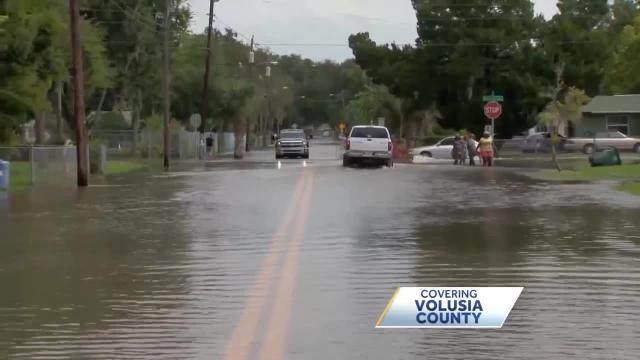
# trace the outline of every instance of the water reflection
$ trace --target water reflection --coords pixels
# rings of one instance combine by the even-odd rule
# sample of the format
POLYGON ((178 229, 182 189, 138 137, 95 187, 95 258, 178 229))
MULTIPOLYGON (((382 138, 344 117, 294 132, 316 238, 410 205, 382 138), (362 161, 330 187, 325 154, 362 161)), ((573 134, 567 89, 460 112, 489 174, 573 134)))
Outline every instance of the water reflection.
POLYGON ((98 348, 107 353, 116 346, 105 340, 121 339, 117 347, 123 351, 140 346, 135 342, 162 327, 162 338, 170 339, 181 327, 175 313, 188 292, 188 274, 183 267, 189 237, 180 225, 184 219, 179 205, 167 199, 172 189, 152 187, 124 187, 85 190, 63 194, 45 193, 29 194, 12 198, 12 211, 0 220, 3 232, 0 255, 0 324, 0 357, 6 358, 10 355, 27 358, 44 357, 86 357, 98 348))
MULTIPOLYGON (((152 176, 115 178, 115 187, 98 187, 79 192, 31 193, 9 199, 0 220, 0 358, 75 358, 108 359, 220 358, 257 275, 300 173, 311 170, 314 178, 312 205, 300 256, 287 359, 415 359, 430 358, 453 359, 537 358, 633 359, 640 350, 636 323, 640 316, 640 263, 639 200, 626 199, 624 209, 608 185, 557 185, 526 181, 508 170, 443 167, 401 167, 393 169, 345 169, 338 165, 285 162, 279 171, 270 152, 268 164, 208 164, 192 171, 152 176), (374 330, 374 323, 396 286, 491 285, 527 287, 502 331, 408 331, 374 330)), ((253 345, 259 349, 267 330, 262 323, 253 345)))

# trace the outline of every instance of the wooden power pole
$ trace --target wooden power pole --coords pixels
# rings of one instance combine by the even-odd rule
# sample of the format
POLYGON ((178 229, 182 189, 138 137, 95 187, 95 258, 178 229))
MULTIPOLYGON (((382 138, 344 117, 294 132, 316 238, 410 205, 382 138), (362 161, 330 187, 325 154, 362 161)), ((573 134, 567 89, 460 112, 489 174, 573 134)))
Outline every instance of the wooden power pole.
MULTIPOLYGON (((254 48, 254 36, 251 37, 250 50, 249 70, 250 82, 254 81, 253 80, 253 67, 255 59, 254 48)), ((248 152, 250 151, 250 147, 249 142, 250 144, 251 122, 252 124, 251 118, 251 114, 249 114, 248 118, 247 116, 246 136, 245 151, 248 152)))
POLYGON ((169 130, 170 114, 170 55, 169 51, 170 33, 170 14, 171 0, 165 0, 164 29, 163 50, 163 106, 164 110, 163 119, 163 161, 164 169, 168 170, 170 165, 169 161, 170 151, 169 130))
POLYGON ((88 186, 88 160, 85 124, 84 82, 83 56, 79 28, 79 9, 78 0, 70 0, 70 22, 73 68, 74 104, 74 112, 76 127, 77 176, 77 183, 79 187, 84 187, 88 186))
POLYGON ((203 91, 201 109, 201 123, 200 130, 201 134, 204 134, 206 121, 208 117, 208 97, 209 83, 211 60, 211 45, 212 35, 213 29, 214 5, 217 0, 210 0, 209 17, 208 21, 207 36, 207 43, 205 59, 205 69, 203 81, 203 91))

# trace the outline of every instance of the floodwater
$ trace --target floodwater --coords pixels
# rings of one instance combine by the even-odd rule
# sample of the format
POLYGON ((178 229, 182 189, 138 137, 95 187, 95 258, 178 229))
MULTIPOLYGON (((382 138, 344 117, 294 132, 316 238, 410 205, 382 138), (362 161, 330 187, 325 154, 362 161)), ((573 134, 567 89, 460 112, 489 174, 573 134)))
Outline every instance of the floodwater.
POLYGON ((524 179, 508 169, 472 169, 446 165, 343 169, 335 158, 333 146, 312 146, 312 160, 283 160, 279 167, 270 153, 253 153, 247 162, 212 162, 193 171, 114 177, 107 184, 83 190, 42 191, 0 198, 0 358, 17 359, 565 359, 638 359, 640 344, 640 200, 611 190, 608 185, 551 184, 524 179), (374 323, 397 286, 522 286, 526 287, 502 330, 375 330, 374 323))

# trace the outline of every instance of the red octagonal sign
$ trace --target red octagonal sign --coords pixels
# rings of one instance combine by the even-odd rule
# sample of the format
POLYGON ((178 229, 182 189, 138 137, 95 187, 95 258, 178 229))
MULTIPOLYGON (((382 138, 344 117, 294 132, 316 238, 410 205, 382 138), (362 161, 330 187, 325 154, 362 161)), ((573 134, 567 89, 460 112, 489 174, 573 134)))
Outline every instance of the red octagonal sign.
POLYGON ((499 118, 502 114, 502 106, 499 102, 493 101, 486 103, 484 107, 484 113, 487 118, 491 119, 495 119, 499 118))

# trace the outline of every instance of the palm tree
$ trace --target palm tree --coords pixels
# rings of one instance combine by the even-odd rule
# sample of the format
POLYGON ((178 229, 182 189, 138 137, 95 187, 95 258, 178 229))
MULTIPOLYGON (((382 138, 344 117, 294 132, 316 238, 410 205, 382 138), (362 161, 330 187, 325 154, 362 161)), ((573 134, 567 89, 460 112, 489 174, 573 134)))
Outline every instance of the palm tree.
POLYGON ((583 90, 572 87, 567 91, 562 100, 554 100, 548 103, 543 111, 538 116, 539 122, 547 127, 551 133, 551 138, 552 160, 557 170, 562 171, 561 167, 557 160, 557 145, 559 142, 558 130, 560 126, 571 122, 575 124, 582 120, 582 108, 590 99, 583 90))

